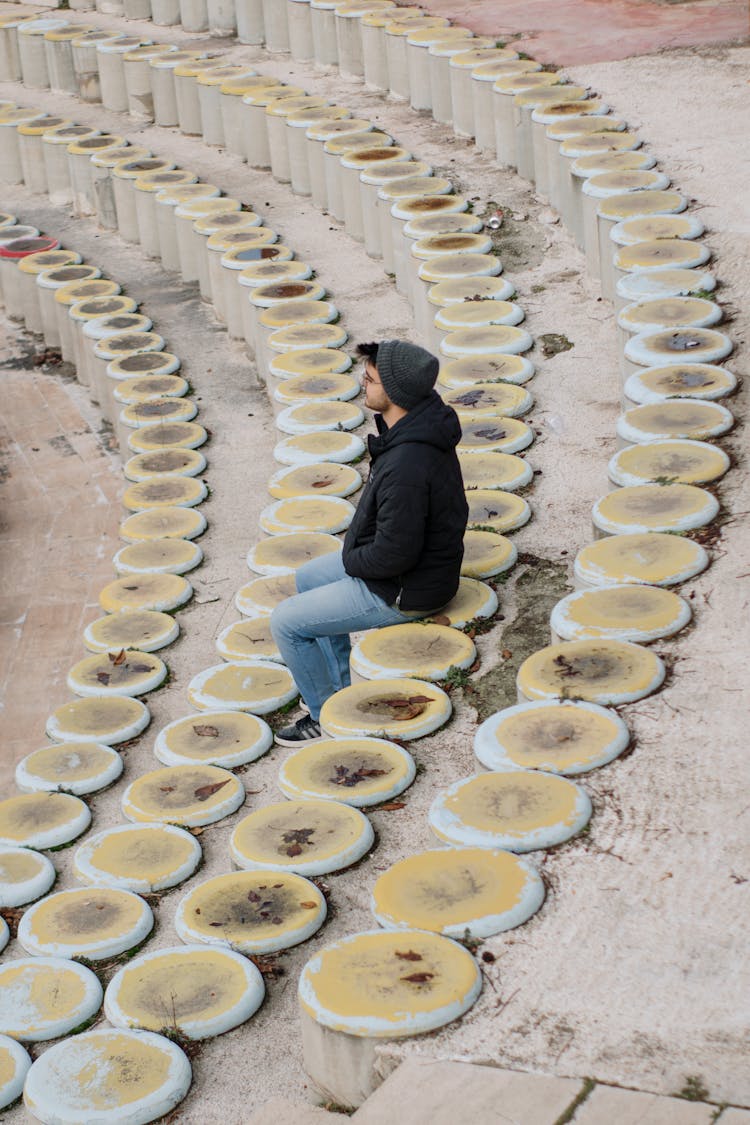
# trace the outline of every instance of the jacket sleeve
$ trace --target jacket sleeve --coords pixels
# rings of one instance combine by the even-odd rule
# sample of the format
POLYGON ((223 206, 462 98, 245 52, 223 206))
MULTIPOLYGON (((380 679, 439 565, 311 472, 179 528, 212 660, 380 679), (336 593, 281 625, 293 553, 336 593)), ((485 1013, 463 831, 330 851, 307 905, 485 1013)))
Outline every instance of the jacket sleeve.
POLYGON ((394 578, 408 572, 417 564, 423 549, 425 529, 429 507, 429 487, 426 481, 399 483, 387 481, 378 498, 376 533, 370 542, 345 548, 343 559, 345 570, 352 577, 376 579, 394 578))

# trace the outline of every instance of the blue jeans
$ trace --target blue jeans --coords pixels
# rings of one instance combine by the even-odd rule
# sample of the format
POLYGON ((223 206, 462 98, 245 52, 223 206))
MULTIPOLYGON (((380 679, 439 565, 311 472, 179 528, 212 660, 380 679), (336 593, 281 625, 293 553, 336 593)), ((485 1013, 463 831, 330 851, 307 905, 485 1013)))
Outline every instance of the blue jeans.
POLYGON ((350 632, 404 623, 415 619, 415 615, 404 614, 370 591, 364 580, 347 575, 344 569, 341 553, 327 555, 304 564, 296 573, 297 594, 280 603, 271 614, 271 631, 284 661, 289 669, 314 720, 318 721, 322 705, 327 698, 350 683, 349 657, 351 649, 350 632))

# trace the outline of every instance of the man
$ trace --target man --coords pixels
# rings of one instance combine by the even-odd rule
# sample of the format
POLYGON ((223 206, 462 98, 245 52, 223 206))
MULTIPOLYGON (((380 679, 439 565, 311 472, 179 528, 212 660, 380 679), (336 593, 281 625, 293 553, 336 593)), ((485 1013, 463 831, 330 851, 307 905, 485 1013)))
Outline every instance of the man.
POLYGON ((377 433, 368 437, 371 468, 341 554, 330 554, 305 564, 296 573, 297 595, 285 600, 272 612, 271 630, 285 662, 293 676, 310 713, 276 733, 276 742, 294 747, 321 738, 320 707, 330 695, 349 684, 350 632, 409 622, 433 614, 453 598, 458 588, 468 510, 456 449, 461 433, 457 415, 434 390, 440 362, 423 348, 396 339, 360 345, 357 352, 364 360, 365 405, 374 411, 377 433))

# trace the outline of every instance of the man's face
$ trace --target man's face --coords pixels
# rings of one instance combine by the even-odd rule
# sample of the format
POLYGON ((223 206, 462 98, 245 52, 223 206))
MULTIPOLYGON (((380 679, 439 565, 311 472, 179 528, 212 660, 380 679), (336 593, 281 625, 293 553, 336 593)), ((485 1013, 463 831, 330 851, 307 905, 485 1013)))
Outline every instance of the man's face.
POLYGON ((374 412, 383 413, 392 403, 384 391, 376 366, 371 361, 366 360, 363 381, 365 396, 365 405, 374 412))

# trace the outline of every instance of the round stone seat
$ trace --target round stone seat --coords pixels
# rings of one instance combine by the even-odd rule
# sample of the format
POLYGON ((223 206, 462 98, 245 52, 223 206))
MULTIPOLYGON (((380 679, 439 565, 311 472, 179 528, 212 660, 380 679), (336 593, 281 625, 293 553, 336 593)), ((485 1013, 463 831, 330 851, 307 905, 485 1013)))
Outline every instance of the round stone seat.
POLYGON ((615 288, 618 303, 625 304, 644 300, 668 297, 697 295, 715 291, 717 281, 712 273, 703 270, 682 268, 665 269, 640 273, 625 273, 617 280, 615 288))
POLYGON ((310 532, 298 532, 274 536, 260 542, 248 552, 247 563, 250 570, 258 574, 276 577, 291 574, 311 559, 342 551, 342 542, 333 535, 310 532))
POLYGON ((119 825, 99 832, 87 838, 77 849, 74 857, 73 870, 78 881, 91 886, 109 887, 141 894, 150 894, 176 886, 194 873, 203 857, 199 842, 191 834, 174 825, 155 823, 119 825))
POLYGON ((657 403, 676 397, 711 401, 733 393, 737 385, 736 377, 724 368, 714 364, 672 364, 640 370, 631 375, 624 384, 625 397, 639 404, 657 403))
POLYGON ((613 639, 645 644, 674 635, 687 625, 692 617, 689 603, 671 591, 658 587, 630 583, 577 591, 565 597, 553 607, 550 619, 553 640, 613 639))
POLYGON ((192 477, 172 475, 160 475, 131 484, 125 491, 122 498, 123 505, 127 510, 136 512, 163 507, 193 507, 203 502, 208 494, 207 487, 202 480, 192 477))
POLYGON ((287 383, 291 380, 308 380, 314 382, 317 378, 325 381, 326 377, 347 372, 352 366, 352 359, 347 353, 337 348, 327 347, 297 349, 280 353, 274 356, 269 364, 269 373, 276 378, 287 383))
POLYGON ((437 312, 434 319, 435 327, 446 334, 465 328, 487 327, 494 325, 517 325, 525 319, 525 314, 519 305, 509 301, 488 298, 475 301, 468 301, 446 305, 437 312))
POLYGON ((705 402, 682 399, 635 406, 617 420, 617 433, 622 441, 637 443, 671 439, 708 440, 721 436, 732 428, 735 420, 730 410, 716 402, 705 402))
POLYGON ((268 492, 277 500, 303 496, 325 496, 346 497, 351 495, 362 487, 362 478, 353 466, 324 462, 283 469, 273 474, 268 483, 268 492))
POLYGON ((517 677, 519 699, 555 701, 570 697, 606 706, 615 706, 644 698, 659 689, 667 672, 660 658, 650 650, 633 643, 615 640, 593 639, 550 645, 535 652, 521 664, 517 677))
POLYGON ((304 798, 265 806, 252 812, 235 826, 230 841, 230 854, 235 865, 240 869, 291 872, 308 876, 318 876, 344 869, 359 861, 373 846, 374 833, 369 821, 359 810, 339 801, 304 798))
POLYGON ((263 1002, 265 991, 264 980, 255 965, 245 957, 228 949, 212 949, 199 945, 171 947, 140 955, 118 970, 107 987, 104 1002, 105 1016, 117 1028, 136 1028, 157 1032, 162 1030, 167 1012, 181 1034, 192 1040, 201 1040, 221 1034, 241 1025, 253 1016, 263 1002))
POLYGON ((256 760, 268 751, 273 743, 272 732, 263 719, 243 712, 229 711, 204 711, 199 715, 191 715, 175 720, 162 729, 157 736, 154 747, 154 755, 166 765, 207 764, 231 769, 256 760))
POLYGON ((104 1118, 113 1125, 118 1123, 154 1121, 173 1110, 187 1094, 192 1078, 190 1063, 181 1048, 163 1036, 151 1032, 115 1029, 96 1029, 56 1044, 35 1061, 27 1076, 24 1093, 25 1105, 37 1120, 70 1123, 83 1120, 93 1123, 104 1118))
POLYGON ((127 440, 128 447, 134 454, 163 450, 169 448, 197 449, 208 440, 208 434, 203 426, 193 421, 174 421, 143 427, 130 433, 127 440))
POLYGON ((172 643, 179 636, 179 627, 175 619, 168 614, 153 610, 123 610, 95 620, 85 630, 83 639, 86 648, 94 652, 110 652, 117 653, 124 649, 136 648, 146 652, 156 651, 172 643))
POLYGON ((34 956, 36 957, 14 959, 0 966, 0 1025, 11 1038, 25 1042, 43 1042, 65 1035, 94 1016, 101 1006, 103 993, 99 980, 91 970, 67 958, 34 956))
POLYGON ((445 692, 432 683, 412 678, 393 678, 367 681, 342 689, 326 700, 321 711, 320 724, 324 732, 334 738, 345 737, 365 737, 396 738, 406 741, 432 733, 449 720, 452 712, 450 701, 445 692))
POLYGON ((26 1076, 31 1065, 31 1058, 21 1044, 5 1035, 0 1035, 0 1109, 4 1109, 21 1097, 26 1076))
POLYGON ((126 479, 136 482, 157 476, 197 476, 206 469, 206 459, 200 451, 184 449, 178 447, 152 453, 133 455, 125 464, 123 471, 126 479))
POLYGON ((708 327, 720 321, 722 317, 722 309, 716 302, 701 298, 679 296, 660 298, 638 302, 625 306, 618 315, 617 320, 619 327, 629 333, 656 332, 668 328, 673 330, 681 328, 708 327))
POLYGON ((613 258, 615 268, 624 272, 635 272, 639 273, 667 269, 692 269, 705 264, 711 258, 711 252, 704 244, 678 238, 660 238, 622 246, 615 251, 613 258))
POLYGON ((729 470, 731 462, 727 454, 717 446, 701 441, 676 439, 672 440, 651 441, 627 447, 613 456, 608 465, 608 474, 611 481, 618 486, 631 486, 663 482, 698 485, 710 483, 719 479, 729 470))
POLYGON ((279 662, 256 659, 229 662, 207 668, 193 677, 188 688, 188 696, 192 705, 202 711, 220 709, 246 711, 258 715, 268 714, 292 702, 299 693, 288 669, 279 662))
POLYGON ((487 579, 503 573, 513 567, 517 561, 518 551, 512 541, 499 534, 482 530, 466 530, 464 537, 464 553, 461 570, 461 576, 478 579, 487 579))
POLYGON ((166 767, 142 775, 128 785, 120 801, 124 817, 134 823, 174 823, 190 828, 213 823, 234 812, 245 802, 245 790, 240 781, 229 771, 214 766, 196 763, 189 765, 166 767))
POLYGON ((544 882, 531 863, 508 852, 481 848, 455 847, 423 852, 400 860, 377 878, 372 891, 372 912, 377 922, 387 930, 417 929, 435 932, 457 938, 485 938, 520 926, 540 908, 544 899, 544 882))
MULTIPOLYGON (((129 405, 147 402, 162 398, 180 398, 187 395, 189 387, 187 380, 176 374, 157 374, 130 377, 119 382, 114 388, 113 395, 115 401, 123 405, 129 405)), ((144 357, 162 359, 166 353, 136 353, 136 358, 140 359, 144 357)))
POLYGON ((236 622, 222 630, 216 641, 216 648, 220 656, 227 661, 236 661, 260 659, 284 662, 270 630, 270 618, 266 616, 258 616, 236 622))
POLYGON ((288 757, 280 767, 278 783, 281 790, 291 800, 306 799, 336 801, 359 808, 366 808, 392 799, 402 793, 413 781, 416 774, 415 764, 410 754, 395 743, 376 738, 337 737, 316 742, 313 746, 303 747, 288 757))
POLYGON ((689 356, 689 363, 715 364, 730 355, 733 349, 732 341, 727 335, 711 328, 686 328, 674 330, 665 329, 654 332, 645 331, 632 336, 625 345, 624 356, 631 364, 646 367, 656 367, 671 363, 681 356, 689 356))
POLYGON ((113 564, 118 575, 139 574, 170 574, 183 575, 198 566, 203 560, 203 552, 200 546, 187 540, 163 538, 129 545, 117 552, 113 559, 113 564))
MULTIPOLYGON (((37 899, 46 894, 54 884, 57 874, 53 864, 47 857, 27 847, 2 844, 0 848, 0 908, 12 908, 24 905, 37 899)), ((0 1075, 3 1067, 0 1063, 0 1075)))
POLYGON ((595 704, 578 700, 555 702, 539 700, 506 708, 492 715, 479 726, 474 736, 474 752, 481 765, 491 771, 536 770, 573 777, 611 762, 626 749, 630 741, 629 729, 617 713, 595 704))
POLYGON ((492 617, 498 609, 497 595, 490 585, 473 578, 460 577, 458 590, 454 598, 435 614, 422 620, 441 625, 448 625, 456 629, 463 629, 471 622, 492 617))
POLYGON ((534 346, 533 337, 524 329, 507 325, 489 325, 491 326, 459 329, 446 335, 441 344, 441 351, 445 356, 459 358, 465 356, 485 356, 491 353, 498 353, 511 355, 524 353, 534 346))
POLYGON ((236 595, 234 601, 236 607, 243 616, 251 617, 269 615, 275 607, 288 597, 292 596, 297 592, 294 572, 290 571, 277 576, 271 576, 255 579, 241 588, 236 595))
POLYGON ((535 369, 531 361, 521 355, 507 355, 501 352, 494 352, 487 355, 469 356, 451 360, 442 365, 438 379, 438 385, 458 389, 480 383, 505 383, 521 385, 527 382, 533 377, 535 369))
POLYGON ((160 507, 155 509, 136 513, 128 517, 120 526, 119 533, 121 538, 127 542, 136 543, 162 538, 183 538, 189 540, 199 537, 206 530, 207 524, 205 516, 197 510, 171 507, 160 507))
POLYGON ((81 698, 59 706, 47 720, 46 731, 50 738, 63 742, 77 741, 114 745, 136 738, 150 723, 150 711, 140 700, 125 696, 114 696, 107 698, 81 698))
POLYGON ((358 435, 331 429, 292 435, 278 442, 275 446, 273 452, 274 459, 282 465, 309 465, 319 462, 349 463, 357 461, 365 454, 365 444, 358 435))
POLYGON ((308 939, 323 925, 326 917, 326 900, 316 885, 300 875, 271 869, 259 869, 222 875, 204 881, 187 894, 179 903, 174 923, 178 936, 187 943, 196 942, 230 948, 249 955, 261 955, 292 947, 308 939))
POLYGON ((455 846, 507 849, 514 852, 524 852, 556 846, 575 836, 587 825, 593 810, 587 793, 573 782, 560 776, 539 771, 519 769, 505 772, 491 772, 458 781, 439 794, 431 806, 428 819, 433 833, 443 842, 455 846))
POLYGON ((459 455, 478 453, 501 452, 512 454, 523 450, 532 444, 534 437, 531 427, 518 419, 500 416, 485 419, 463 420, 461 438, 457 450, 459 455))
POLYGON ((459 454, 459 462, 466 490, 477 489, 495 489, 512 492, 526 487, 533 480, 533 471, 529 463, 517 455, 498 452, 459 454))
POLYGON ((491 419, 499 416, 517 417, 527 413, 533 406, 533 397, 522 387, 510 384, 490 383, 480 383, 446 391, 442 396, 445 402, 453 408, 462 422, 476 418, 491 419))
POLYGON ((170 397, 152 397, 125 405, 120 413, 120 419, 126 426, 136 429, 165 422, 182 421, 192 421, 198 412, 195 402, 191 399, 183 397, 170 397))
POLYGON ((44 747, 31 753, 18 762, 15 773, 16 784, 21 792, 67 792, 78 796, 98 791, 113 783, 122 774, 123 764, 120 754, 105 745, 93 743, 68 742, 44 747))
POLYGON ((577 582, 584 586, 598 587, 627 582, 663 586, 675 585, 695 576, 708 567, 709 559, 704 547, 688 538, 657 532, 608 536, 582 549, 574 562, 574 571, 577 582))
POLYGON ((331 431, 337 432, 354 430, 364 422, 364 414, 356 404, 337 400, 296 403, 283 409, 276 417, 277 428, 283 433, 294 435, 305 435, 331 431))
MULTIPOLYGON (((285 406, 301 402, 348 401, 357 397, 361 390, 358 380, 350 375, 333 373, 319 374, 289 376, 274 389, 273 397, 277 402, 285 406)), ((300 353, 291 353, 281 359, 289 359, 300 353)), ((278 365, 278 361, 273 361, 271 374, 278 365)))
POLYGON ((526 524, 531 518, 531 509, 526 500, 513 494, 494 489, 472 489, 466 494, 469 507, 468 528, 478 528, 504 534, 518 529, 526 524))
POLYGON ((135 650, 122 650, 117 654, 105 653, 89 656, 78 662, 68 673, 67 682, 71 691, 80 696, 102 697, 111 696, 140 696, 158 688, 166 678, 168 670, 164 662, 155 655, 135 650))
POLYGON ((192 597, 193 589, 190 583, 183 577, 171 574, 144 574, 142 575, 129 575, 115 580, 104 587, 99 596, 99 603, 104 611, 110 613, 117 613, 122 610, 152 610, 164 612, 176 609, 183 605, 192 597))
POLYGON ((278 500, 261 511, 259 523, 261 530, 271 536, 299 532, 318 532, 334 535, 347 529, 351 523, 355 512, 354 506, 346 499, 330 496, 308 495, 306 496, 278 500))
POLYGON ((351 670, 366 680, 387 680, 402 676, 412 676, 419 680, 439 681, 447 678, 452 668, 468 669, 476 662, 477 655, 473 640, 458 630, 440 624, 426 624, 421 621, 413 624, 400 624, 371 630, 351 648, 351 670))
POLYGON ((107 887, 92 887, 84 889, 62 891, 49 895, 27 910, 19 923, 18 941, 26 951, 37 956, 84 957, 92 961, 104 960, 118 955, 141 943, 150 934, 154 923, 152 911, 144 900, 131 892, 107 887))
POLYGON ((719 512, 719 502, 711 493, 697 486, 684 484, 649 484, 624 487, 611 492, 595 503, 592 516, 594 527, 605 534, 660 532, 683 532, 702 527, 711 522, 719 512))

